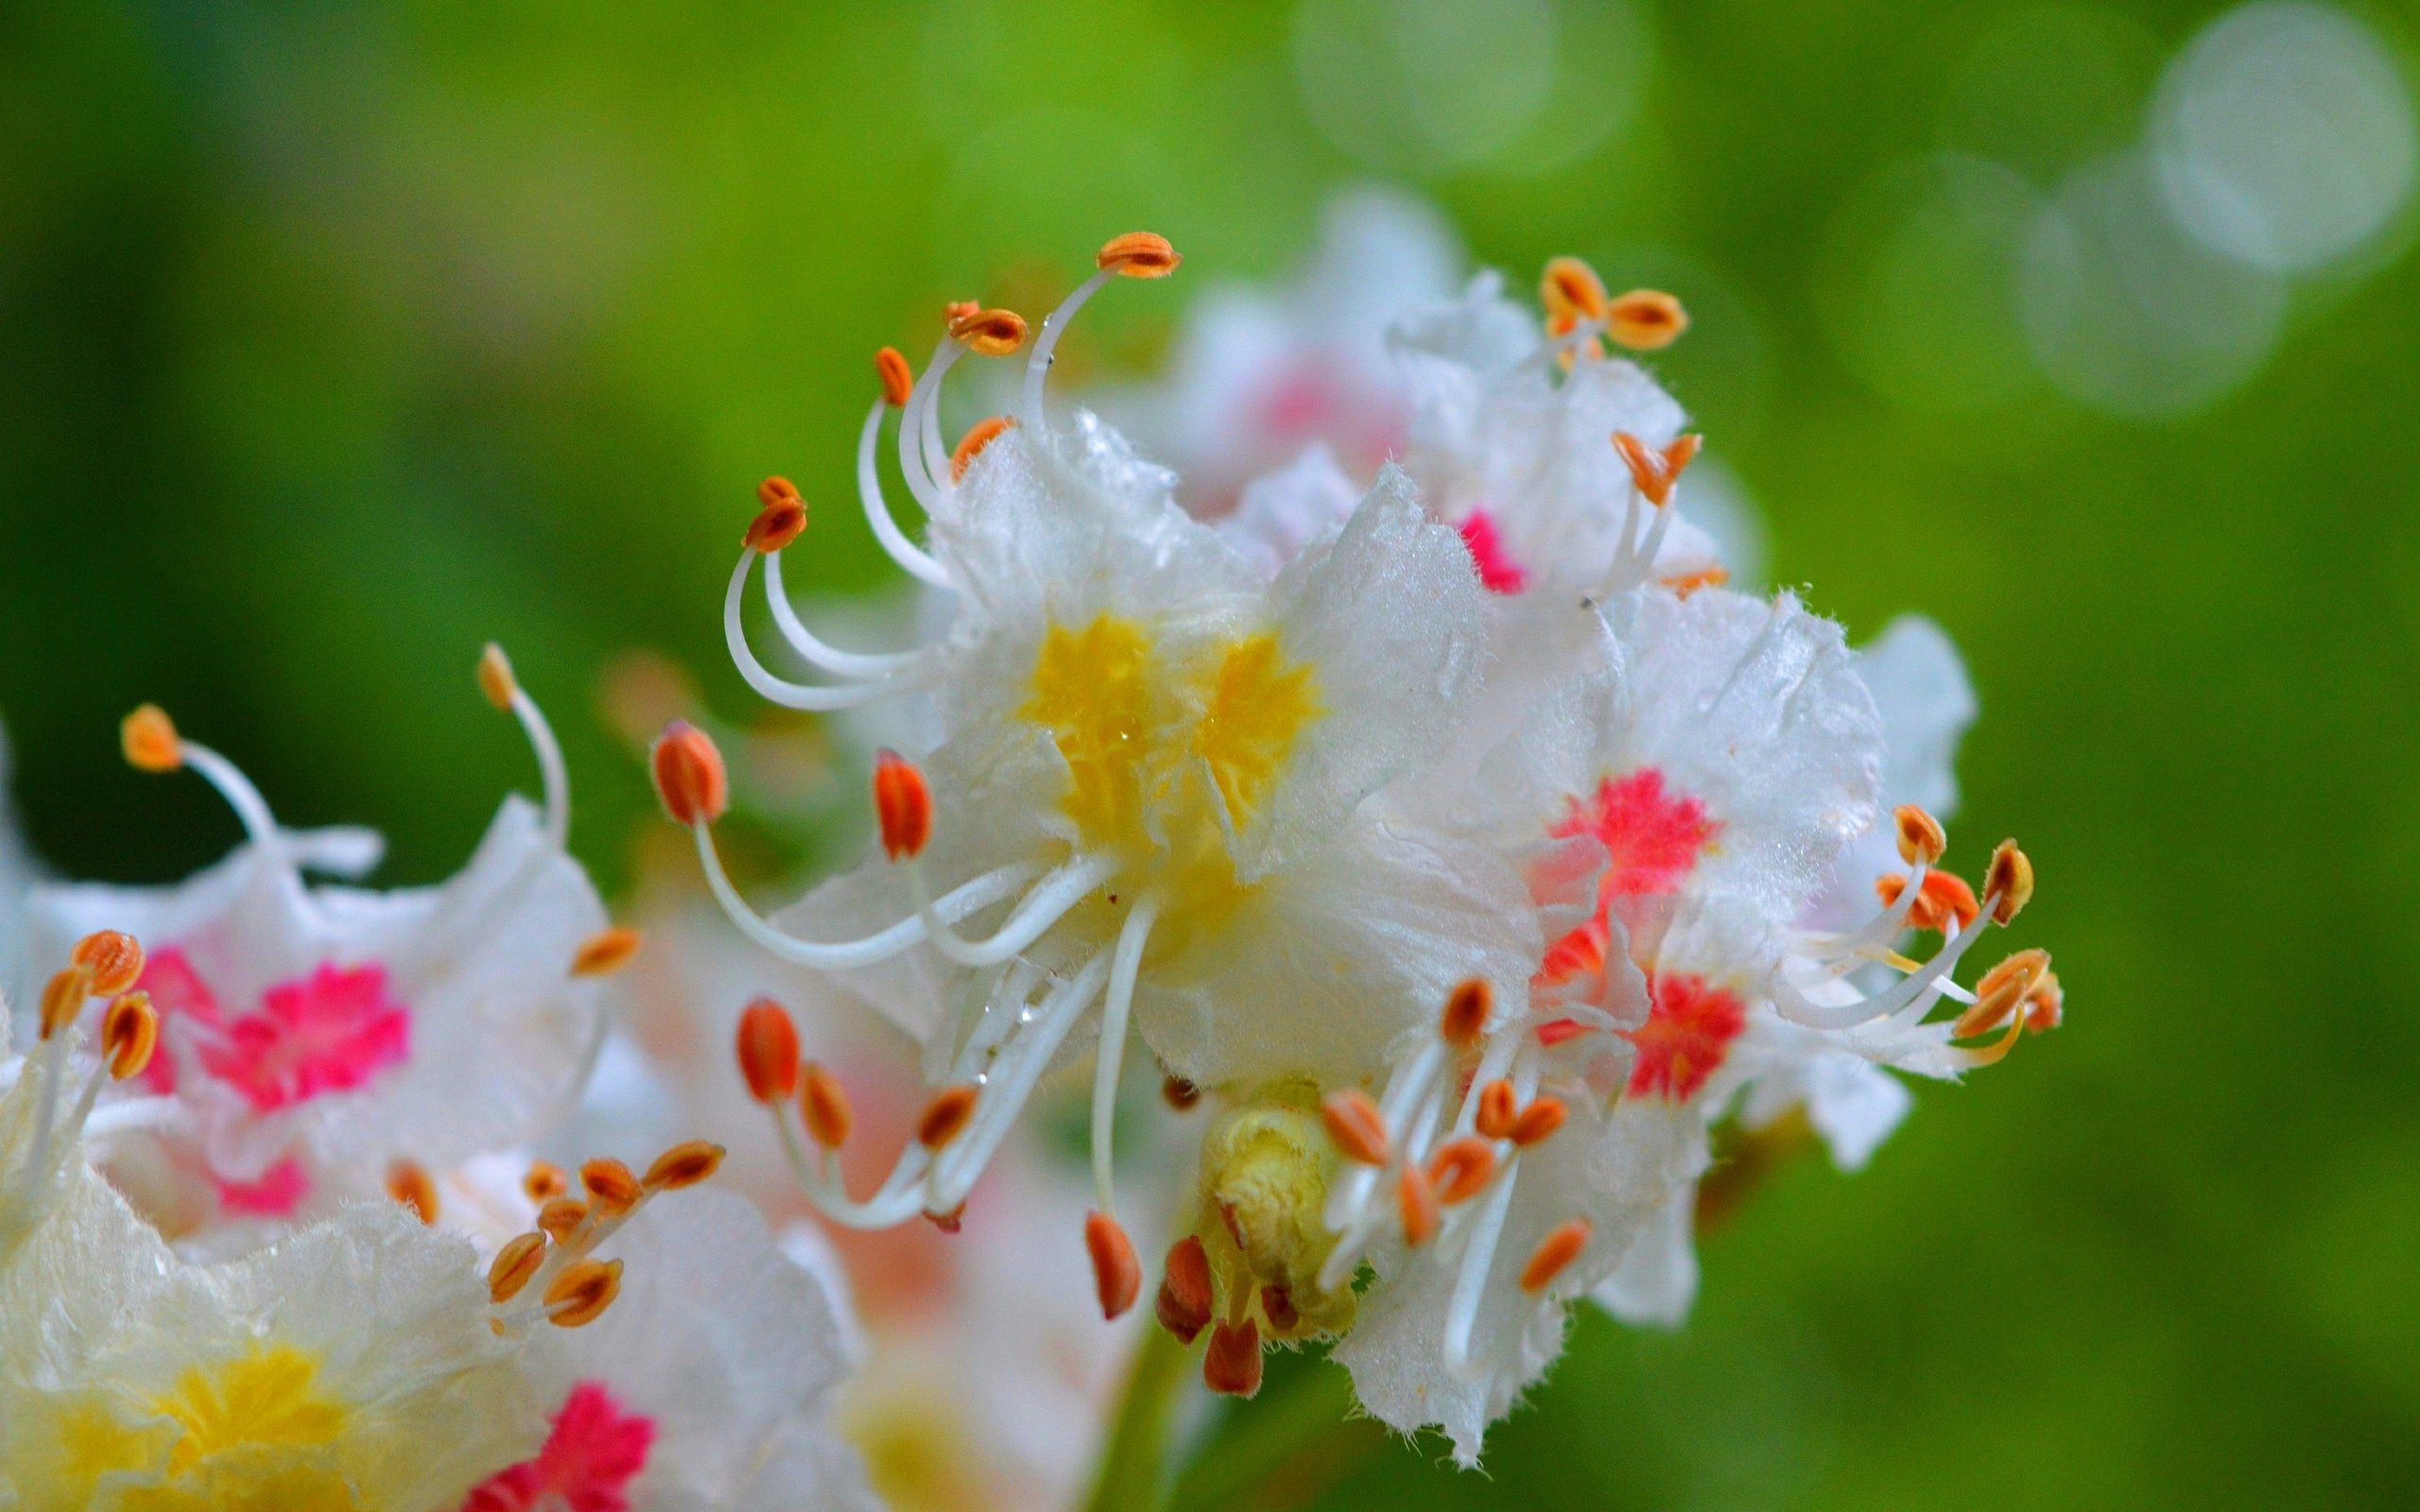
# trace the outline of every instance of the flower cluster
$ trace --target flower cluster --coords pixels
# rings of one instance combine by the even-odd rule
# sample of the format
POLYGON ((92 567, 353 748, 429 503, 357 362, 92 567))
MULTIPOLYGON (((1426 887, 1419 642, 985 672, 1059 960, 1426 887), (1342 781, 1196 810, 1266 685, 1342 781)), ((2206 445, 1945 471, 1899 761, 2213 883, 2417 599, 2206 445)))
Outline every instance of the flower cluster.
POLYGON ((720 1145, 682 1140, 637 1170, 605 1158, 565 1172, 527 1155, 581 1097, 604 1039, 603 983, 640 951, 636 932, 614 925, 567 850, 569 794, 552 731, 494 646, 478 667, 487 697, 520 719, 540 759, 544 802, 509 799, 465 869, 440 886, 383 892, 306 881, 305 872, 357 875, 378 857, 373 833, 285 829, 237 767, 147 705, 124 724, 125 754, 145 771, 194 770, 229 799, 247 833, 235 853, 185 885, 154 890, 26 881, 0 900, 29 970, 48 970, 19 1057, 10 1015, 0 1010, 0 1504, 28 1508, 354 1507, 399 1512, 531 1512, 545 1507, 870 1508, 863 1469, 829 1426, 846 1322, 835 1297, 782 1252, 752 1204, 700 1187, 723 1162, 720 1145))
POLYGON ((835 1158, 856 1133, 849 1094, 770 1003, 739 1021, 737 1057, 807 1195, 841 1225, 952 1224, 1046 1075, 1091 1060, 1094 1205, 1082 1233, 1104 1314, 1133 1307, 1147 1278, 1119 1210, 1112 1135, 1122 1071, 1138 1039, 1182 1106, 1207 1100, 1189 1218, 1162 1264, 1155 1309, 1221 1392, 1255 1391, 1264 1344, 1331 1338, 1367 1409, 1400 1430, 1443 1426, 1461 1459, 1559 1352, 1569 1301, 1585 1294, 1631 1318, 1675 1318, 1693 1292, 1692 1213, 1719 1123, 1763 1128, 1799 1112, 1854 1166, 1904 1112, 1908 1094, 1883 1068, 1945 1079, 1996 1060, 2062 1012, 2047 954, 2022 951, 1962 987, 1962 957, 2030 900, 2031 863, 2009 841, 1966 878, 1947 866, 1948 753, 1970 710, 1954 653, 1919 621, 1860 653, 1794 596, 1735 593, 1716 541, 1685 518, 1686 475, 1700 445, 1682 410, 1630 356, 1677 339, 1687 317, 1667 294, 1612 294, 1576 259, 1547 266, 1536 316, 1486 274, 1391 329, 1410 420, 1396 455, 1365 488, 1320 448, 1244 486, 1233 512, 1205 521, 1106 422, 1046 404, 1052 352, 1077 310, 1116 277, 1164 278, 1181 260, 1164 238, 1133 232, 1101 248, 1096 271, 1032 335, 1015 407, 944 443, 940 389, 958 363, 1027 348, 1027 322, 1010 311, 955 304, 922 374, 887 348, 858 441, 860 501, 877 540, 949 606, 929 643, 895 653, 836 647, 802 622, 781 577, 808 509, 786 480, 766 481, 724 602, 728 646, 752 687, 784 707, 825 712, 917 699, 939 733, 929 748, 875 764, 879 852, 767 919, 722 874, 712 833, 729 799, 720 756, 702 731, 676 723, 653 748, 656 786, 734 921, 770 953, 846 985, 923 1042, 929 1096, 886 1176, 853 1193, 835 1158), (772 621, 794 656, 829 676, 795 681, 758 660, 742 614, 758 566, 772 621), (920 541, 892 514, 880 479, 886 416, 896 410, 896 465, 926 522, 920 541))

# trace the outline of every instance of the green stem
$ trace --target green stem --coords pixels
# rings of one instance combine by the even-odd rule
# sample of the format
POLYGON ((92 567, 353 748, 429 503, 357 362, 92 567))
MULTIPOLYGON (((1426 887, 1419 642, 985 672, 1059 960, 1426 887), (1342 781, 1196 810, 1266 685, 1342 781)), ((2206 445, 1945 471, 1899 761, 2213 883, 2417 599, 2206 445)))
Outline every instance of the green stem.
POLYGON ((1184 1472, 1172 1504, 1180 1512, 1247 1506, 1267 1509, 1302 1505, 1356 1469, 1371 1453, 1384 1446, 1387 1435, 1374 1421, 1351 1418, 1354 1402, 1347 1374, 1339 1366, 1325 1361, 1303 1361, 1305 1366, 1278 1400, 1256 1402, 1253 1411, 1240 1415, 1184 1472))
POLYGON ((1092 1494, 1086 1504, 1088 1512, 1157 1512, 1165 1505, 1170 1479, 1167 1465, 1170 1423, 1179 1387, 1185 1377, 1191 1352, 1165 1330, 1147 1320, 1109 1435, 1103 1447, 1092 1494))

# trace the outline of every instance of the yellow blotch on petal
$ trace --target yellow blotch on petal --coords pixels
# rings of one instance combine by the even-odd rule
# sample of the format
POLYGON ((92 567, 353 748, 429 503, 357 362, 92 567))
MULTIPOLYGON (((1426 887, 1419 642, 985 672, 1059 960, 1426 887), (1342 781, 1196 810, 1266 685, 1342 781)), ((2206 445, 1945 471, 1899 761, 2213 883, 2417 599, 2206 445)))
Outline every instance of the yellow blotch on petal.
POLYGON ((1205 765, 1232 823, 1239 832, 1256 815, 1304 730, 1322 714, 1309 664, 1287 662, 1273 634, 1260 634, 1239 641, 1228 648, 1212 679, 1208 704, 1192 735, 1190 752, 1205 765))
POLYGON ((1140 836, 1142 765, 1148 752, 1155 669, 1152 644, 1142 627, 1130 621, 1103 614, 1079 629, 1053 624, 1046 634, 1033 672, 1031 694, 1018 715, 1046 730, 1071 771, 1063 809, 1088 843, 1096 846, 1130 843, 1140 836))
POLYGON ((151 1512, 206 1512, 233 1507, 270 1512, 364 1508, 347 1476, 343 1440, 354 1424, 352 1410, 319 1391, 319 1361, 289 1345, 276 1344, 213 1365, 187 1367, 170 1391, 146 1403, 155 1421, 139 1429, 126 1426, 98 1404, 63 1413, 58 1440, 63 1481, 91 1489, 106 1475, 132 1476, 126 1503, 151 1512))

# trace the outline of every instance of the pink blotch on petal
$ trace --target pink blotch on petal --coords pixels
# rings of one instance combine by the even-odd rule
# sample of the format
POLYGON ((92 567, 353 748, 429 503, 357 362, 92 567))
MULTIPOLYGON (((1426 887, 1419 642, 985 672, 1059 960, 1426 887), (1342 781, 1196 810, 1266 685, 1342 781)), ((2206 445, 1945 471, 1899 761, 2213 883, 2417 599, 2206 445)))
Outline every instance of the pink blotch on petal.
POLYGON ((540 1508, 563 1508, 570 1512, 631 1512, 630 1484, 645 1469, 656 1434, 651 1418, 625 1411, 601 1383, 591 1381, 576 1384, 554 1419, 550 1435, 535 1458, 509 1468, 471 1490, 460 1512, 536 1512, 540 1508))
POLYGON ((1548 983, 1602 969, 1610 940, 1610 917, 1617 901, 1665 895, 1677 890, 1720 828, 1697 798, 1667 791, 1661 771, 1650 766, 1618 778, 1603 778, 1593 796, 1571 798, 1565 818, 1550 832, 1559 839, 1591 835, 1601 843, 1609 856, 1593 918, 1548 947, 1538 975, 1548 983))
POLYGON ((1685 1101, 1698 1092, 1727 1057, 1731 1044, 1746 1026, 1746 1005, 1737 994, 1712 986, 1696 974, 1658 974, 1650 980, 1651 1008, 1648 1022, 1636 1029, 1620 1032, 1637 1047, 1637 1059, 1626 1088, 1626 1095, 1685 1101))
MULTIPOLYGON (((148 954, 136 988, 148 993, 161 1020, 164 1040, 171 1024, 181 1020, 216 1029, 222 1020, 216 998, 182 948, 170 944, 148 954)), ((173 1094, 177 1088, 176 1059, 164 1042, 140 1075, 147 1090, 161 1095, 173 1094)))
POLYGON ((407 1009, 390 994, 385 968, 374 963, 348 969, 325 963, 308 975, 269 988, 258 1012, 233 1020, 199 1048, 204 1070, 239 1090, 257 1111, 268 1112, 327 1093, 358 1090, 378 1074, 409 1058, 410 1022, 407 1009))
POLYGON ((1527 587, 1527 571, 1513 561, 1492 516, 1484 509, 1473 509, 1458 528, 1469 551, 1483 588, 1500 594, 1519 593, 1527 587))
POLYGON ((212 1177, 221 1208, 228 1212, 251 1216, 290 1218, 310 1189, 310 1180, 297 1160, 290 1158, 277 1162, 253 1182, 236 1182, 212 1177))

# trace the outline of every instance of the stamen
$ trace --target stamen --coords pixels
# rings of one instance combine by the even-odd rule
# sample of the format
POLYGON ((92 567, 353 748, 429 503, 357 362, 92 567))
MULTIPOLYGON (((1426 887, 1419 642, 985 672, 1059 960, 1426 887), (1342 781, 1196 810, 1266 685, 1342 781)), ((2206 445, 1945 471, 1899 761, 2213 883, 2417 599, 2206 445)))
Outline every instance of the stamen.
POLYGON ((1551 1047, 1592 1031, 1593 1027, 1570 1017, 1540 1022, 1532 1033, 1542 1047, 1551 1047))
MULTIPOLYGON (((785 960, 824 971, 849 970, 888 960, 927 939, 929 920, 939 920, 943 927, 1009 898, 1035 877, 1040 866, 1029 862, 1012 863, 977 876, 928 905, 920 898, 918 914, 856 940, 830 942, 802 940, 785 934, 757 914, 738 893, 721 866, 708 825, 692 825, 693 837, 710 889, 729 919, 752 941, 785 960)), ((1030 943, 1029 938, 1008 951, 1003 959, 1030 943)), ((1054 913, 1035 932, 1035 936, 1060 915, 1054 913)), ((1071 908, 1080 895, 1065 903, 1071 908)))
POLYGON ((1011 354, 1022 345, 1027 334, 1027 325, 1022 317, 1004 309, 978 309, 954 318, 949 324, 949 335, 981 356, 999 356, 1011 354))
POLYGON ((666 1149, 650 1165, 641 1181, 648 1194, 678 1190, 698 1184, 711 1177, 718 1169, 727 1154, 723 1146, 702 1140, 691 1140, 666 1149))
POLYGON ((918 1142, 929 1150, 938 1150, 947 1145, 963 1132, 974 1114, 979 1091, 972 1085, 959 1085, 944 1090, 928 1104, 919 1119, 917 1129, 918 1142))
POLYGON ((1976 1003, 1957 1020, 1952 1031, 1952 1039, 1969 1039, 1991 1030, 2033 992, 2039 980, 2049 971, 2050 958, 2046 950, 2031 949, 2014 954, 1991 969, 1976 984, 1976 1003))
POLYGON ((500 645, 490 642, 483 649, 478 667, 478 679, 483 695, 499 709, 510 712, 521 726, 540 766, 546 830, 552 844, 561 849, 567 841, 569 820, 569 785, 567 768, 559 741, 536 702, 521 688, 500 645))
POLYGON ((439 1217, 439 1195, 434 1182, 425 1169, 412 1161, 399 1160, 390 1166, 386 1179, 386 1191, 392 1200, 412 1211, 424 1225, 433 1226, 439 1217))
POLYGON ((1164 901, 1160 892, 1153 888, 1137 900, 1122 926, 1115 946, 1096 1058, 1090 1133, 1096 1195, 1103 1213, 1113 1211, 1113 1146, 1115 1107, 1132 1004, 1142 957, 1164 901))
POLYGON ((498 712, 510 712, 517 683, 506 654, 497 644, 491 642, 483 646, 476 674, 481 693, 498 712))
POLYGON ((621 1260, 602 1262, 585 1261, 566 1268, 543 1294, 546 1316, 554 1325, 566 1329, 580 1328, 602 1314, 618 1296, 623 1269, 621 1260))
POLYGON ((1493 1013, 1493 988, 1485 979, 1473 978, 1457 987, 1448 999, 1440 1021, 1440 1035, 1447 1045, 1457 1050, 1468 1050, 1478 1042, 1493 1013))
POLYGON ((708 825, 720 817, 728 807, 728 780, 723 761, 710 736, 685 721, 676 719, 667 724, 651 750, 652 774, 659 798, 670 817, 683 826, 708 825))
POLYGON ((1112 854, 1079 854, 1069 858, 1033 886, 998 931, 984 940, 971 940, 956 933, 930 900, 922 869, 909 861, 909 877, 925 935, 937 952, 955 964, 975 968, 994 967, 1017 956, 1122 869, 1120 861, 1112 854))
POLYGON ((783 551, 799 538, 808 523, 805 504, 786 479, 776 476, 767 478, 757 490, 763 505, 743 534, 742 548, 760 555, 772 555, 783 551))
POLYGON ((978 421, 964 434, 951 455, 949 464, 952 484, 960 483, 974 461, 991 443, 1016 422, 1011 418, 1001 416, 994 416, 978 421))
POLYGON ((565 1173, 559 1167, 547 1161, 538 1160, 532 1162, 522 1182, 522 1190, 530 1200, 543 1204, 566 1193, 569 1185, 565 1173))
POLYGON ((149 994, 142 991, 129 991, 115 997, 105 1011, 101 1030, 102 1056, 111 1078, 124 1082, 141 1074, 150 1062, 157 1044, 160 1022, 149 994))
POLYGON ((547 1200, 541 1207, 534 1220, 539 1228, 559 1244, 564 1243, 589 1217, 589 1205, 576 1197, 562 1195, 547 1200))
POLYGON ((770 998, 759 996, 743 1008, 736 1029, 736 1057, 754 1100, 769 1104, 787 1098, 797 1086, 800 1063, 800 1043, 796 1028, 786 1009, 770 998))
POLYGON ((1497 1164, 1493 1145, 1487 1140, 1476 1137, 1464 1137, 1447 1142, 1435 1151, 1425 1174, 1440 1206, 1454 1206, 1478 1194, 1494 1175, 1497 1164))
POLYGON ((844 1087, 833 1074, 820 1064, 807 1061, 801 1076, 804 1123, 811 1136, 825 1150, 838 1150, 846 1144, 853 1128, 853 1109, 844 1087))
POLYGON ((1211 1321, 1214 1305, 1213 1284, 1205 1249, 1199 1236, 1188 1234, 1172 1246, 1166 1258, 1163 1282, 1156 1298, 1155 1312, 1158 1322, 1182 1344, 1188 1346, 1211 1321))
POLYGON ((1141 1271, 1132 1242, 1120 1225, 1111 1216, 1098 1211, 1088 1212, 1084 1228, 1084 1242, 1093 1265, 1098 1298, 1105 1320, 1115 1320, 1132 1307, 1139 1296, 1141 1271))
MULTIPOLYGON (((914 576, 940 588, 953 587, 949 575, 928 553, 909 541, 891 514, 880 484, 877 456, 880 429, 888 397, 874 401, 861 429, 857 455, 857 477, 861 506, 876 539, 892 559, 914 576)), ((903 467, 905 462, 908 416, 902 412, 903 467)), ((914 488, 916 480, 911 472, 908 480, 920 500, 925 495, 914 488)), ((904 357, 899 365, 903 375, 907 369, 904 357)))
POLYGON ((1519 1280, 1522 1289, 1532 1294, 1543 1292, 1554 1279, 1582 1252, 1592 1234, 1592 1225, 1587 1218, 1574 1218, 1554 1228, 1537 1246, 1523 1267, 1519 1280))
MULTIPOLYGON (((1658 452, 1629 432, 1616 432, 1612 441, 1626 464, 1637 492, 1659 509, 1668 503, 1679 479, 1700 450, 1703 438, 1695 433, 1684 434, 1658 452)), ((1645 554, 1651 561, 1651 551, 1645 554)))
POLYGON ((1526 1147, 1542 1142, 1559 1130, 1567 1119, 1567 1109, 1561 1100, 1550 1095, 1541 1095, 1531 1102, 1511 1127, 1509 1137, 1517 1145, 1526 1147))
POLYGON ((1730 581, 1731 574, 1727 568, 1718 564, 1690 572, 1666 575, 1657 581, 1680 599, 1685 600, 1702 589, 1723 586, 1730 581))
POLYGON ((1668 293, 1647 289, 1633 290, 1614 299, 1606 308, 1606 333, 1616 344, 1634 351, 1656 351, 1669 346, 1688 328, 1689 320, 1680 301, 1668 293))
POLYGON ((1551 321, 1559 318, 1572 329, 1580 320, 1600 321, 1605 316, 1609 301, 1604 284, 1590 265, 1579 258, 1565 255, 1550 259, 1546 265, 1541 284, 1541 301, 1551 321))
POLYGON ((727 586, 723 609, 725 646, 745 681, 759 695, 783 707, 811 712, 827 712, 858 707, 893 695, 905 685, 890 677, 918 660, 922 653, 867 654, 848 652, 828 645, 809 632, 790 604, 782 584, 782 555, 742 550, 727 586), (759 559, 764 563, 767 597, 778 627, 799 654, 824 669, 857 681, 856 685, 837 687, 800 683, 776 675, 758 659, 750 644, 742 616, 749 571, 759 559))
POLYGON ((1382 1166, 1389 1160, 1390 1142, 1386 1123, 1378 1107, 1360 1089, 1348 1089, 1329 1095, 1322 1104, 1322 1119, 1330 1137, 1345 1159, 1369 1166, 1382 1166))
POLYGON ((533 1231, 522 1234, 508 1242, 498 1252, 492 1263, 488 1276, 492 1302, 500 1305, 519 1294, 535 1275, 545 1258, 548 1240, 544 1233, 533 1231))
POLYGON ((143 948, 133 936, 115 930, 101 930, 80 938, 70 953, 71 965, 88 969, 92 974, 89 991, 94 996, 113 997, 132 988, 140 977, 146 961, 143 948))
POLYGON ((626 926, 612 926, 590 936, 576 951, 569 972, 576 977, 593 977, 612 974, 626 967, 634 956, 644 940, 639 930, 626 926))
POLYGON ((881 385, 884 404, 892 408, 904 407, 913 388, 914 374, 908 359, 894 347, 885 346, 875 352, 874 364, 881 385))
POLYGON ((1262 1380, 1261 1344, 1256 1324, 1248 1317, 1237 1323, 1220 1322, 1214 1328, 1204 1360, 1203 1379, 1206 1386, 1215 1393, 1249 1399, 1256 1394, 1262 1380))
POLYGON ((86 1003, 93 995, 94 973, 89 967, 71 965, 56 972, 45 986, 40 1001, 39 1038, 46 1041, 58 1037, 79 1016, 86 1003))
POLYGON ((1903 861, 1910 865, 1921 863, 1929 867, 1939 863, 1946 848, 1945 831, 1938 819, 1919 805, 1904 805, 1894 811, 1897 850, 1903 861))
POLYGON ((2026 1025, 2029 1031, 2041 1032, 2059 1027, 2064 1018, 2064 992, 2056 972, 2045 970, 2026 998, 2026 1025))
POLYGON ((1408 1164, 1401 1171, 1398 1182, 1398 1210, 1405 1245, 1415 1248, 1434 1234, 1441 1218, 1438 1196, 1430 1180, 1418 1166, 1408 1164))
POLYGON ((1483 1137, 1492 1140, 1502 1140, 1511 1136, 1519 1115, 1514 1088, 1509 1079, 1497 1078, 1486 1083, 1479 1089, 1473 1127, 1483 1137))
POLYGON ((137 769, 161 774, 178 769, 183 763, 182 747, 171 719, 158 705, 145 703, 126 717, 121 726, 122 749, 128 762, 137 769))
POLYGON ((1180 1112, 1188 1111, 1198 1104, 1201 1095, 1201 1090, 1189 1080, 1170 1074, 1165 1077, 1162 1086, 1163 1102, 1172 1110, 1180 1112))
POLYGON ((619 1160, 600 1157, 585 1162, 580 1169, 581 1183, 592 1198, 594 1211, 607 1218, 618 1218, 627 1213, 643 1200, 646 1191, 636 1177, 619 1160))
MULTIPOLYGON (((1927 871, 1918 885, 1918 894, 1906 913, 1906 922, 1914 929, 1945 933, 1962 929, 1981 914, 1981 907, 1969 885, 1953 873, 1937 869, 1927 871)), ((1876 895, 1887 908, 1897 904, 1910 880, 1904 874, 1891 873, 1876 879, 1876 895)))
POLYGON ((959 321, 972 317, 982 308, 977 301, 950 301, 944 304, 943 311, 945 324, 954 328, 959 321))
POLYGON ((2033 869, 2029 858, 2014 839, 2007 839, 1996 849, 1987 868, 1984 892, 1994 900, 1993 916, 1996 921, 2004 926, 2011 922, 2030 901, 2034 889, 2033 869))
POLYGON ((1155 279, 1169 276, 1184 260, 1166 237, 1147 232, 1134 232, 1115 237, 1101 247, 1097 254, 1097 267, 1131 278, 1155 279))
POLYGON ((884 850, 893 863, 919 855, 930 838, 933 802, 929 788, 920 768, 890 748, 877 751, 873 773, 873 794, 884 850))

